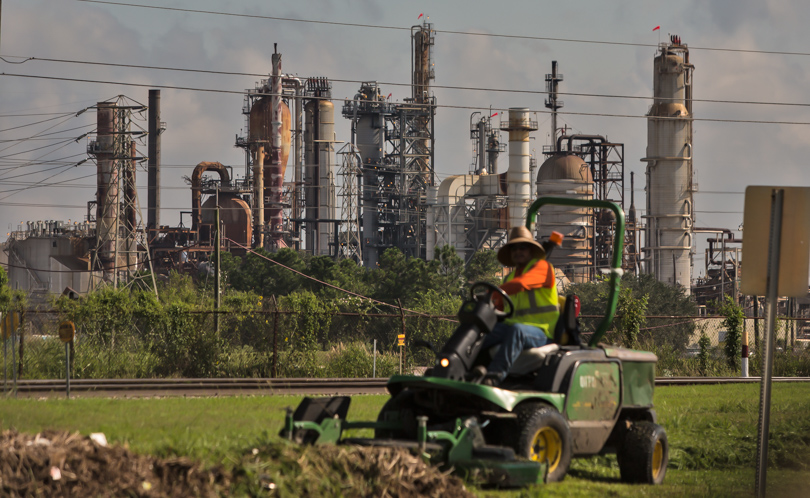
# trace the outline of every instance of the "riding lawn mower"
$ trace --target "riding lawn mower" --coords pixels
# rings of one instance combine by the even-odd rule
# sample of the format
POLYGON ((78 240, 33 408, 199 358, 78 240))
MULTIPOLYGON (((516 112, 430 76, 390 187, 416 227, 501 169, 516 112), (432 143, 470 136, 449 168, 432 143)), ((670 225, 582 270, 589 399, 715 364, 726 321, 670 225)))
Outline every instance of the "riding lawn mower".
POLYGON ((569 295, 564 301, 552 343, 524 351, 513 364, 507 377, 496 387, 482 382, 479 365, 486 366, 493 351, 482 351, 483 340, 497 322, 512 314, 511 300, 500 288, 485 282, 476 283, 459 311, 459 326, 437 354, 435 364, 422 375, 393 375, 386 386, 391 395, 374 422, 346 421, 351 398, 347 396, 323 398, 305 398, 295 411, 288 410, 282 436, 303 444, 346 444, 407 448, 423 456, 426 461, 485 484, 507 487, 559 481, 565 477, 572 458, 616 452, 622 482, 654 484, 663 483, 668 461, 668 443, 665 430, 657 424, 653 403, 656 357, 654 353, 604 345, 599 342, 611 324, 617 306, 624 235, 624 214, 615 202, 542 197, 530 205, 526 225, 530 229, 540 208, 548 204, 612 210, 616 219, 607 310, 587 344, 581 344, 578 315, 578 298, 569 295), (374 438, 342 437, 348 429, 374 429, 374 438), (497 310, 491 297, 501 293, 504 311, 497 310))

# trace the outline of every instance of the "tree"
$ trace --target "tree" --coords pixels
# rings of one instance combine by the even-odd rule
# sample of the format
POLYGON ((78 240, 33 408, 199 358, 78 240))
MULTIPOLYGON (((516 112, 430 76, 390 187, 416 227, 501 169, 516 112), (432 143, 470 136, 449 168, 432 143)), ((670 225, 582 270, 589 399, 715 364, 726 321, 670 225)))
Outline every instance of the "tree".
POLYGON ((614 324, 615 329, 620 333, 626 347, 637 348, 639 345, 639 335, 641 328, 645 326, 647 319, 645 315, 648 303, 649 295, 634 296, 632 289, 626 287, 621 289, 617 305, 617 314, 614 324))
POLYGON ((493 250, 484 250, 475 252, 465 268, 464 273, 467 285, 480 281, 486 281, 496 285, 501 283, 503 275, 503 267, 497 259, 497 252, 493 250))
POLYGON ((460 295, 464 282, 464 272, 465 268, 463 259, 459 257, 454 246, 447 244, 439 248, 431 266, 437 275, 436 284, 433 289, 439 292, 454 295, 460 295))
POLYGON ((390 303, 396 303, 399 298, 405 304, 409 304, 418 294, 423 293, 432 288, 435 280, 435 273, 430 272, 427 263, 423 260, 412 257, 406 257, 399 249, 391 248, 383 252, 380 258, 378 269, 372 271, 371 279, 375 284, 374 298, 390 303))
MULTIPOLYGON (((697 315, 697 307, 684 292, 681 287, 674 287, 657 280, 651 275, 646 274, 637 276, 627 275, 621 278, 620 289, 628 289, 636 300, 647 295, 646 316, 666 316, 689 317, 697 315)), ((668 318, 646 318, 646 330, 642 330, 643 324, 639 330, 639 340, 650 339, 656 344, 667 344, 678 350, 685 349, 695 329, 693 321, 681 320, 674 321, 668 318)), ((594 315, 600 317, 604 315, 607 303, 607 280, 569 285, 566 289, 567 294, 578 294, 582 304, 581 315, 594 315)), ((584 330, 594 329, 599 319, 582 319, 584 330)))
POLYGON ((725 296, 725 300, 719 305, 719 313, 724 316, 722 324, 726 330, 726 334, 724 350, 728 366, 736 371, 740 366, 741 344, 742 329, 745 318, 743 310, 734 300, 731 296, 725 296))

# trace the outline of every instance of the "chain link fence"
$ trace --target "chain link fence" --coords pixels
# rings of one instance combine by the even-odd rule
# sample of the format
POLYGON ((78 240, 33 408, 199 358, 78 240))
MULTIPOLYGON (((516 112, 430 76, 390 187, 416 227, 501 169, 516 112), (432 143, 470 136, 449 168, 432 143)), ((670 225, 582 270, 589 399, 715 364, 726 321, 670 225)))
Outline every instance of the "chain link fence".
MULTIPOLYGON (((76 378, 237 377, 383 377, 400 371, 417 372, 433 363, 433 355, 428 349, 414 346, 417 340, 427 341, 439 349, 457 326, 456 317, 414 314, 402 309, 394 313, 313 313, 277 310, 266 310, 240 313, 171 311, 159 317, 75 317, 76 337, 68 346, 71 351, 72 375, 76 378), (397 336, 405 333, 405 347, 398 347, 397 336)), ((648 316, 644 327, 639 330, 637 347, 654 350, 669 367, 673 374, 695 374, 696 370, 671 365, 684 365, 701 355, 701 337, 705 335, 704 348, 716 357, 721 357, 727 333, 721 317, 662 317, 648 316)), ((4 341, 4 374, 10 379, 16 366, 18 378, 59 378, 64 376, 65 347, 58 337, 58 325, 68 317, 53 311, 29 311, 24 314, 19 335, 4 341), (12 348, 17 363, 12 367, 12 348)), ((793 355, 805 362, 795 369, 796 375, 810 375, 802 365, 810 365, 808 349, 810 322, 803 319, 779 318, 775 338, 776 352, 793 355)), ((763 318, 746 318, 744 328, 752 358, 756 356, 764 334, 765 322, 763 318)), ((601 317, 582 316, 583 343, 588 341, 601 317)), ((603 339, 603 343, 630 346, 619 333, 610 329, 603 339)))

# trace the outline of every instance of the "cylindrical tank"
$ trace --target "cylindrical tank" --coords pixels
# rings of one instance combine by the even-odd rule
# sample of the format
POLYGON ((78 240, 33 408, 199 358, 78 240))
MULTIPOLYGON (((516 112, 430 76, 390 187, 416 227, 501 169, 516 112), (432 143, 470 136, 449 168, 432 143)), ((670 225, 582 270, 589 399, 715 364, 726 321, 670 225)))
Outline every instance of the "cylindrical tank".
MULTIPOLYGON (((553 257, 555 266, 563 271, 571 282, 580 283, 589 281, 592 275, 593 218, 591 209, 568 206, 550 205, 544 207, 538 212, 537 234, 540 239, 546 239, 554 230, 564 235, 562 246, 556 249, 553 257)), ((540 166, 537 177, 537 196, 550 196, 586 200, 593 199, 593 181, 590 169, 581 157, 570 153, 558 153, 551 156, 540 166)))
POLYGON ((509 165, 506 176, 507 180, 507 190, 510 227, 519 226, 525 223, 527 210, 531 202, 531 181, 530 164, 531 156, 530 151, 529 132, 537 129, 537 122, 530 119, 529 108, 509 108, 508 126, 502 128, 509 131, 509 165))
POLYGON ((305 143, 304 193, 306 209, 305 218, 310 221, 306 221, 306 249, 317 255, 330 255, 330 243, 334 243, 334 223, 329 221, 322 222, 319 220, 333 220, 336 216, 336 200, 334 162, 334 105, 329 100, 309 100, 305 107, 305 120, 306 124, 305 143))
MULTIPOLYGON (((305 209, 304 214, 304 220, 318 220, 318 208, 320 191, 318 187, 318 168, 319 154, 317 141, 319 129, 318 124, 318 100, 309 100, 304 107, 305 130, 304 135, 304 151, 303 188, 305 209)), ((317 243, 317 229, 315 221, 305 221, 305 248, 315 254, 317 243)))
POLYGON ((688 62, 688 51, 685 46, 664 46, 654 62, 654 103, 648 115, 648 144, 646 157, 642 160, 647 162, 647 206, 644 255, 646 264, 645 269, 660 281, 683 286, 686 292, 690 293, 693 210, 692 185, 692 117, 689 112, 691 108, 691 66, 688 62))
MULTIPOLYGON (((270 145, 272 129, 272 97, 262 97, 255 102, 251 108, 249 119, 249 140, 257 145, 254 146, 264 148, 264 157, 262 177, 264 191, 260 197, 264 199, 269 198, 271 185, 273 179, 270 173, 271 163, 270 145)), ((282 100, 281 105, 282 122, 281 133, 282 137, 281 150, 281 175, 284 176, 291 146, 291 114, 287 105, 282 100)), ((263 214, 264 222, 270 222, 270 207, 265 205, 265 210, 263 214)), ((254 154, 254 157, 258 157, 262 154, 254 154)))
MULTIPOLYGON (((246 201, 231 194, 220 194, 219 200, 220 210, 220 218, 223 228, 222 239, 230 239, 239 244, 245 246, 250 246, 252 239, 252 228, 251 211, 250 207, 246 201)), ((216 218, 216 196, 211 196, 202 204, 202 225, 207 225, 214 226, 216 218)))

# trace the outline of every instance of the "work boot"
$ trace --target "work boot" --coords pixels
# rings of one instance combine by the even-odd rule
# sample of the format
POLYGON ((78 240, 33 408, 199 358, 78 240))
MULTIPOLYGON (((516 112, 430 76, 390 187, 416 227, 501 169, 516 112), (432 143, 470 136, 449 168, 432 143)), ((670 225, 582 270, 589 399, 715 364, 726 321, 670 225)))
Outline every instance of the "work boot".
POLYGON ((471 370, 468 376, 469 381, 475 383, 481 383, 487 373, 486 367, 482 365, 478 365, 471 370))
POLYGON ((488 372, 484 377, 480 384, 493 387, 499 386, 502 380, 500 375, 492 372, 488 372))

